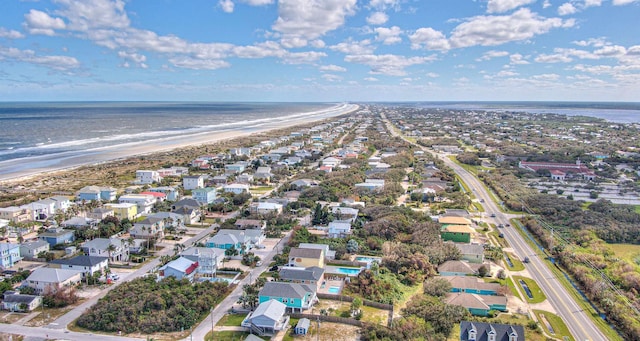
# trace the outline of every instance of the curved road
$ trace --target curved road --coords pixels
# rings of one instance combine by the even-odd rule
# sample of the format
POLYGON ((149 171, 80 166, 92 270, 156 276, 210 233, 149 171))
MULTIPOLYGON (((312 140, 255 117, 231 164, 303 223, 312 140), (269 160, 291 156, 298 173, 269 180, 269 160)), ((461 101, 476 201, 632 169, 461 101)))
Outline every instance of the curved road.
MULTIPOLYGON (((506 239, 520 258, 529 257, 531 262, 525 266, 533 278, 538 284, 555 310, 565 323, 576 340, 606 341, 606 337, 594 323, 588 315, 574 300, 555 275, 538 255, 515 229, 515 227, 507 226, 502 231, 506 239)), ((473 175, 444 155, 435 153, 421 146, 415 145, 423 150, 439 157, 445 164, 453 169, 463 182, 467 184, 477 197, 484 200, 484 208, 489 214, 495 213, 496 217, 492 218, 496 224, 509 224, 509 219, 507 215, 502 213, 480 181, 473 175)), ((381 113, 383 119, 392 135, 402 137, 393 129, 393 125, 381 113)))

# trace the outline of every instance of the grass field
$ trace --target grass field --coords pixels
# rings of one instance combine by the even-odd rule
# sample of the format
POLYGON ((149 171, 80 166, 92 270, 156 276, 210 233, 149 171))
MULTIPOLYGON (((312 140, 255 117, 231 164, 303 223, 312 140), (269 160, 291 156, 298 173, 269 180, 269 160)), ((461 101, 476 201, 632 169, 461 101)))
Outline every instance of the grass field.
POLYGON ((241 341, 245 339, 249 334, 248 332, 232 331, 219 331, 213 333, 209 332, 205 337, 205 341, 241 341))
POLYGON ((217 326, 240 326, 242 322, 247 315, 248 314, 227 314, 223 316, 223 317, 217 324, 217 326))
POLYGON ((525 301, 529 303, 540 303, 547 299, 546 297, 536 282, 532 279, 526 277, 520 276, 513 276, 513 280, 515 281, 516 285, 519 285, 523 293, 525 293, 524 296, 525 301), (523 280, 529 288, 532 294, 533 298, 529 298, 526 294, 524 289, 520 283, 520 280, 523 280))
POLYGON ((546 333, 555 338, 564 340, 569 341, 574 341, 574 339, 563 320, 558 316, 549 312, 544 311, 540 310, 533 310, 534 314, 536 315, 539 322, 540 326, 546 333), (554 334, 550 334, 546 326, 542 321, 541 315, 545 315, 544 316, 554 330, 554 334))
POLYGON ((510 277, 507 277, 505 281, 511 292, 514 296, 521 300, 522 300, 522 298, 519 293, 515 286, 515 285, 510 277))
POLYGON ((514 266, 510 267, 505 258, 504 265, 511 271, 521 271, 525 269, 525 267, 523 263, 518 259, 518 257, 513 254, 509 253, 507 253, 513 265, 514 266))
POLYGON ((615 254, 618 257, 632 263, 637 264, 636 261, 637 259, 640 260, 640 245, 630 244, 607 244, 612 250, 615 254))

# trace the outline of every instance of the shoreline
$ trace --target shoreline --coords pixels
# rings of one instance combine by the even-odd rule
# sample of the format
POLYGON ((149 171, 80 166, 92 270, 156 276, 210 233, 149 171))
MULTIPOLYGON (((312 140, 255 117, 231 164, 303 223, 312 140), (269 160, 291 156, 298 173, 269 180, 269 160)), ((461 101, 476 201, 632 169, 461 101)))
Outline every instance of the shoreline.
POLYGON ((54 155, 38 156, 26 159, 11 160, 0 162, 0 184, 5 186, 31 180, 45 173, 49 176, 87 166, 94 166, 113 163, 131 158, 175 151, 191 147, 200 147, 224 141, 241 138, 260 133, 297 126, 351 113, 360 107, 354 104, 344 104, 322 110, 285 116, 269 122, 259 123, 249 123, 249 127, 244 127, 197 133, 163 139, 130 143, 120 145, 103 147, 54 155))

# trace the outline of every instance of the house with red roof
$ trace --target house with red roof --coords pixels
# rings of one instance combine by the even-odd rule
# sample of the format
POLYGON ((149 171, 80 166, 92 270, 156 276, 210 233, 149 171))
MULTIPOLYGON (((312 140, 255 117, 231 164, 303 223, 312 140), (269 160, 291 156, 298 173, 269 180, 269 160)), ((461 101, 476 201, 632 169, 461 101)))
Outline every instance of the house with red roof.
POLYGON ((159 275, 160 279, 172 276, 179 280, 185 278, 189 279, 190 281, 194 279, 193 278, 199 265, 197 261, 194 261, 182 256, 168 263, 159 269, 159 275))
POLYGON ((553 180, 565 180, 566 177, 570 177, 574 175, 580 176, 585 180, 594 180, 596 176, 595 172, 590 169, 579 161, 578 159, 575 164, 567 163, 539 162, 533 162, 519 161, 519 168, 530 170, 535 172, 539 170, 548 170, 550 173, 553 180))

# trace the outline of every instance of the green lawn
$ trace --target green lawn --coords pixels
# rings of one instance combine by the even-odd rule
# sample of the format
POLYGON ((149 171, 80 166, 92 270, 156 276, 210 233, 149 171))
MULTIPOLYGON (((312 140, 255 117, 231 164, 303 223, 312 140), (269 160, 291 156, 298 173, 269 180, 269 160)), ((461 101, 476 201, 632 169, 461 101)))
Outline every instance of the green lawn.
POLYGON ((518 257, 510 253, 505 253, 505 255, 508 255, 511 260, 513 267, 509 266, 509 265, 505 259, 504 263, 509 270, 514 271, 521 271, 525 269, 525 267, 523 263, 518 259, 518 257))
POLYGON ((626 260, 631 263, 636 264, 636 260, 640 258, 640 245, 628 244, 607 244, 615 254, 619 258, 626 260))
POLYGON ((500 238, 499 235, 502 232, 498 231, 493 231, 488 233, 488 235, 490 235, 494 237, 500 245, 499 246, 503 248, 508 248, 509 246, 508 242, 504 239, 506 238, 500 238))
POLYGON ((249 334, 248 332, 232 331, 219 331, 212 334, 210 331, 205 337, 205 341, 241 341, 245 339, 249 334))
POLYGON ((515 281, 516 285, 519 285, 524 295, 525 300, 530 303, 540 303, 547 299, 546 297, 536 282, 532 279, 526 277, 518 276, 513 276, 513 280, 515 281), (529 288, 533 296, 531 300, 520 283, 519 280, 523 280, 529 288))
POLYGON ((513 295, 521 300, 522 300, 522 298, 519 293, 515 285, 510 277, 507 277, 505 281, 506 281, 506 283, 513 295))
POLYGON ((423 294, 423 282, 421 282, 414 286, 408 286, 401 284, 401 290, 403 293, 402 299, 396 303, 394 309, 397 311, 399 311, 405 307, 410 298, 417 294, 423 294))
POLYGON ((541 328, 545 331, 545 333, 555 338, 562 339, 568 341, 574 341, 574 339, 563 320, 558 316, 549 312, 544 311, 540 310, 533 310, 537 317, 541 328), (543 315, 549 323, 553 329, 555 333, 551 335, 542 321, 541 315, 543 315))
POLYGON ((383 325, 386 326, 388 321, 389 311, 372 307, 362 305, 361 309, 363 313, 362 317, 362 321, 365 322, 383 325))
POLYGON ((225 314, 221 320, 217 323, 217 326, 240 326, 242 322, 247 315, 248 314, 225 314))

